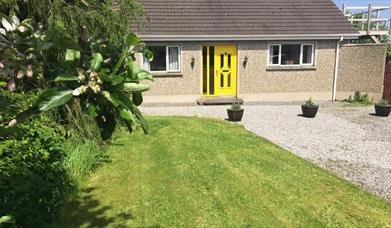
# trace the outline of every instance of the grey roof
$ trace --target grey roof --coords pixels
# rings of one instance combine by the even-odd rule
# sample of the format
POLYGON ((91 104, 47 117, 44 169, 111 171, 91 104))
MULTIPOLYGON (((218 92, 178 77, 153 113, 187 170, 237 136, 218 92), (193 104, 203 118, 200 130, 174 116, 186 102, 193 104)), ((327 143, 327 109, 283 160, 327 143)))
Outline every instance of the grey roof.
POLYGON ((212 35, 272 35, 313 34, 357 34, 357 32, 347 20, 342 13, 331 0, 141 0, 149 20, 144 29, 136 32, 141 35, 167 35, 171 36, 212 35))

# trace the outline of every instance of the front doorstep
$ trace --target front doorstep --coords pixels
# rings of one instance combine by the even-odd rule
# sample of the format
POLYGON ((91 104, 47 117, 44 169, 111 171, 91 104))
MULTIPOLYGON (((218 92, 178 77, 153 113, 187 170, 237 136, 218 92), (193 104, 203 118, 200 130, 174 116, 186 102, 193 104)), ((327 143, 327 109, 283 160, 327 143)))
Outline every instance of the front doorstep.
POLYGON ((227 105, 235 103, 238 103, 243 104, 243 99, 234 97, 235 96, 219 96, 215 97, 202 97, 196 100, 199 105, 227 105))

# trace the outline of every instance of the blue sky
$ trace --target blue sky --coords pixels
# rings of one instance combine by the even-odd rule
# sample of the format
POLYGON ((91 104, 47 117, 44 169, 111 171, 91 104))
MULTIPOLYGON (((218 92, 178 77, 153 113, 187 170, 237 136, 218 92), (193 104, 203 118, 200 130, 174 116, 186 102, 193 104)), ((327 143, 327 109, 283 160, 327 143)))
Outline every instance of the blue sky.
MULTIPOLYGON (((342 5, 343 4, 344 4, 348 6, 366 6, 371 3, 376 6, 391 6, 391 0, 333 0, 341 9, 342 5)), ((391 14, 391 10, 386 11, 382 12, 382 17, 390 18, 391 14)))

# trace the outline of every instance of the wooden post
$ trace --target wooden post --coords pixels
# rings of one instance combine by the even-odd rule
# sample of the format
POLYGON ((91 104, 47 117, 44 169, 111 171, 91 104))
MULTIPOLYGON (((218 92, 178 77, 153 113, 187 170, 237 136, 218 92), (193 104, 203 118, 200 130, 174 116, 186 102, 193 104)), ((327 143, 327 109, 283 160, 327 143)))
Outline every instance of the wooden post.
POLYGON ((372 11, 372 4, 369 4, 368 8, 368 12, 367 25, 367 34, 370 35, 371 27, 372 11))
MULTIPOLYGON (((377 10, 376 13, 376 19, 379 20, 380 18, 380 10, 377 10)), ((379 29, 379 21, 376 21, 376 31, 380 30, 379 29)))

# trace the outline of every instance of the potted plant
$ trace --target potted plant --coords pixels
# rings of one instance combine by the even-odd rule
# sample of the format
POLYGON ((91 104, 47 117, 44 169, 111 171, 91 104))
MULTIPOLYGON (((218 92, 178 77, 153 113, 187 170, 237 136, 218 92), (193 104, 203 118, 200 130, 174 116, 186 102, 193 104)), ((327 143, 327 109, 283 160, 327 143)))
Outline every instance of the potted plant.
POLYGON ((231 108, 227 109, 228 117, 229 121, 236 122, 240 122, 242 120, 243 112, 244 114, 244 109, 241 108, 241 104, 238 102, 236 102, 231 105, 231 108))
POLYGON ((314 118, 316 116, 319 106, 315 104, 312 100, 312 98, 309 98, 306 102, 306 103, 301 106, 302 110, 302 115, 305 117, 310 118, 314 118))
POLYGON ((391 109, 391 103, 385 100, 381 100, 379 103, 375 104, 375 111, 377 116, 388 117, 390 115, 391 109))

